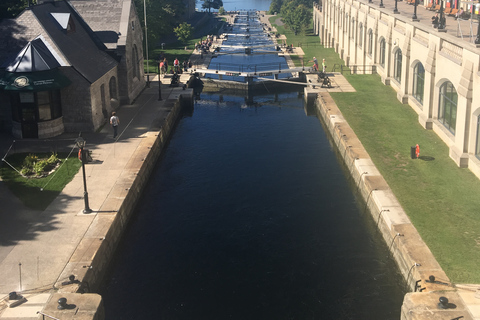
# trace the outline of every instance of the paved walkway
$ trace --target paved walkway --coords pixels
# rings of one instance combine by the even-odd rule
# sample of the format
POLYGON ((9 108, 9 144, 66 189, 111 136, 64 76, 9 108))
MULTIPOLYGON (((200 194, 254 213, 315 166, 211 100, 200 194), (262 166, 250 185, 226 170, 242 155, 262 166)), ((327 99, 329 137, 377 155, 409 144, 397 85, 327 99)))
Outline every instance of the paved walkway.
MULTIPOLYGON (((64 189, 60 195, 43 212, 27 209, 5 186, 0 180, 0 199, 1 203, 0 226, 0 319, 37 319, 36 312, 41 310, 54 284, 65 279, 58 279, 76 248, 98 212, 102 212, 105 200, 111 192, 113 187, 126 168, 127 163, 139 145, 144 135, 150 130, 157 131, 169 110, 165 106, 167 98, 182 88, 170 88, 166 80, 162 87, 162 101, 158 101, 158 81, 153 81, 150 88, 145 89, 133 105, 122 105, 117 112, 120 119, 119 136, 115 140, 110 126, 106 125, 97 133, 86 133, 82 135, 87 141, 87 148, 92 151, 93 162, 86 165, 87 182, 90 206, 95 212, 91 214, 83 214, 84 207, 82 169, 64 189), (7 309, 5 301, 11 291, 24 292, 28 302, 21 306, 7 309)), ((71 150, 78 134, 67 133, 53 139, 28 141, 22 140, 14 143, 12 137, 0 135, 0 151, 2 158, 13 143, 14 147, 10 152, 17 151, 36 152, 48 150, 66 151, 71 150)), ((124 198, 118 199, 119 205, 124 198)))
MULTIPOLYGON (((455 20, 455 17, 446 15, 446 25, 445 29, 448 36, 452 36, 460 40, 473 44, 477 34, 478 22, 477 18, 469 19, 461 19, 455 20)), ((397 8, 399 12, 399 15, 404 17, 408 20, 410 20, 412 24, 422 24, 431 27, 431 19, 435 12, 427 9, 422 5, 418 5, 416 13, 418 21, 412 21, 412 19, 414 12, 414 6, 404 1, 397 1, 397 8)), ((395 6, 395 1, 391 0, 383 0, 384 10, 389 11, 393 13, 395 6)), ((371 6, 377 6, 380 4, 380 0, 374 0, 371 6)), ((368 3, 368 0, 362 1, 368 3)))

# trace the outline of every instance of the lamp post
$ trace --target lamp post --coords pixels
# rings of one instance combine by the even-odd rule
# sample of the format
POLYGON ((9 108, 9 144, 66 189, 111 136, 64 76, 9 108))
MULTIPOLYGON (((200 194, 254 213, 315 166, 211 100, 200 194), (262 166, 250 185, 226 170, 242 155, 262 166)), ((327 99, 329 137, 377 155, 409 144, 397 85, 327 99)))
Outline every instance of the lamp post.
POLYGON ((147 29, 147 25, 146 6, 146 0, 144 0, 144 15, 145 33, 145 39, 146 49, 147 67, 147 87, 150 87, 149 76, 149 66, 148 47, 148 42, 147 29))
POLYGON ((84 205, 83 213, 87 214, 92 212, 92 211, 89 207, 88 195, 86 182, 85 165, 85 161, 86 157, 84 151, 84 149, 86 142, 81 135, 76 139, 76 145, 80 150, 81 159, 82 163, 83 178, 84 190, 84 201, 85 207, 84 205))
POLYGON ((380 8, 384 8, 383 0, 381 0, 379 6, 380 8))
POLYGON ((395 0, 395 7, 393 11, 394 14, 398 14, 399 12, 397 6, 397 4, 398 0, 395 0))
POLYGON ((438 30, 441 30, 445 28, 445 21, 443 7, 443 0, 440 0, 440 14, 439 21, 438 30))
POLYGON ((477 46, 478 45, 480 44, 480 14, 478 14, 477 17, 478 23, 477 30, 477 34, 476 38, 474 42, 477 46))
POLYGON ((412 20, 415 21, 419 21, 417 17, 417 1, 419 0, 414 0, 414 13, 412 17, 412 20))

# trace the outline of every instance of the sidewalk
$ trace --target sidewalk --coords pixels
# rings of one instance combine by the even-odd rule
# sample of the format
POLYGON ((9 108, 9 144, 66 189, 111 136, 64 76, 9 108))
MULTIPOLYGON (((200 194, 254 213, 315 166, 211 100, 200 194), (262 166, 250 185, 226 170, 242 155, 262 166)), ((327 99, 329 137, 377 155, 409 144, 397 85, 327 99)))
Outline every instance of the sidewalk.
MULTIPOLYGON (((170 88, 166 80, 162 85, 162 101, 158 100, 158 81, 152 81, 150 88, 146 88, 133 105, 123 105, 117 111, 120 120, 119 135, 114 141, 113 131, 107 123, 99 133, 83 133, 87 146, 92 153, 93 162, 85 166, 90 208, 95 211, 90 214, 83 214, 84 203, 82 169, 44 212, 36 211, 24 207, 0 181, 0 199, 2 206, 0 217, 0 319, 14 318, 19 319, 37 319, 36 311, 41 311, 50 294, 55 283, 66 279, 59 279, 72 255, 94 220, 97 214, 105 214, 105 207, 111 212, 112 203, 105 205, 106 198, 110 197, 114 186, 123 179, 122 175, 127 168, 127 164, 147 133, 151 131, 158 132, 171 108, 166 101, 170 98, 175 98, 182 87, 170 88), (4 300, 11 291, 21 292, 30 301, 14 308, 7 308, 4 300)), ((37 140, 32 142, 36 147, 58 149, 60 144, 71 149, 79 133, 67 133, 47 141, 37 140)), ((0 151, 3 157, 14 139, 7 136, 0 136, 0 151)), ((18 147, 33 152, 37 151, 27 140, 18 147)), ((125 197, 119 197, 114 207, 119 207, 125 197)))

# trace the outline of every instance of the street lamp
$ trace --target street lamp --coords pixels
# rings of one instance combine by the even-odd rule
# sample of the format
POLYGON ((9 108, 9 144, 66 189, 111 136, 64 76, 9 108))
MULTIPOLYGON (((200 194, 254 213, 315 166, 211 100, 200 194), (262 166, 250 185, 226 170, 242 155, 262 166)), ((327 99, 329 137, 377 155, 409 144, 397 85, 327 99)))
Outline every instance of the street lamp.
POLYGON ((417 4, 418 0, 414 0, 414 13, 412 19, 414 21, 418 21, 417 14, 417 4))
POLYGON ((144 0, 144 14, 145 32, 145 39, 146 49, 147 67, 147 87, 150 87, 149 74, 149 66, 148 47, 147 24, 146 5, 146 0, 144 0))
MULTIPOLYGON (((477 16, 478 23, 477 30, 477 34, 476 38, 474 42, 477 46, 478 45, 480 44, 480 12, 477 16)), ((472 13, 473 14, 474 10, 472 13)))
POLYGON ((440 14, 439 21, 438 30, 441 30, 445 28, 445 21, 443 7, 443 0, 440 0, 440 14))
POLYGON ((383 0, 381 0, 379 6, 380 8, 384 8, 383 0))
POLYGON ((86 142, 81 135, 75 140, 76 146, 80 149, 80 153, 82 164, 83 177, 84 191, 84 201, 85 207, 84 205, 83 213, 87 214, 92 212, 92 211, 89 207, 88 195, 86 182, 85 165, 86 155, 85 157, 84 149, 86 142))
POLYGON ((394 14, 398 14, 399 12, 397 6, 397 4, 398 0, 395 0, 395 7, 393 12, 394 14))

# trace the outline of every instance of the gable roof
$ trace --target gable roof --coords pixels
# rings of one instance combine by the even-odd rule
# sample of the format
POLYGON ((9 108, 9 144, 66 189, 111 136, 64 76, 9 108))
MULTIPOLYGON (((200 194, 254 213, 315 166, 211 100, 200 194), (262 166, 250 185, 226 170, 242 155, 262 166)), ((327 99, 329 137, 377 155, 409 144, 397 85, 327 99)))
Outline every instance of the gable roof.
MULTIPOLYGON (((21 27, 25 31, 25 35, 37 34, 35 37, 26 37, 25 41, 31 41, 39 35, 43 35, 52 42, 51 50, 52 56, 64 57, 64 64, 72 66, 86 79, 91 83, 93 83, 117 65, 117 62, 105 52, 106 48, 78 13, 65 1, 56 1, 34 6, 25 9, 31 12, 38 23, 30 23, 31 18, 27 19, 14 19, 21 27), (67 28, 70 23, 74 26, 74 30, 67 28)), ((19 35, 14 30, 11 34, 7 33, 6 37, 11 37, 5 40, 12 42, 11 38, 18 39, 19 35)), ((17 44, 13 53, 17 58, 20 51, 17 44)), ((3 32, 0 36, 0 42, 3 41, 3 32)), ((12 56, 6 60, 13 62, 12 56)), ((0 63, 4 65, 5 60, 0 63)), ((25 46, 24 42, 21 46, 25 46)))
POLYGON ((128 24, 128 16, 131 5, 131 0, 111 0, 107 1, 89 0, 70 0, 70 3, 85 20, 108 49, 116 49, 122 32, 121 27, 122 15, 127 15, 127 26, 128 24))

